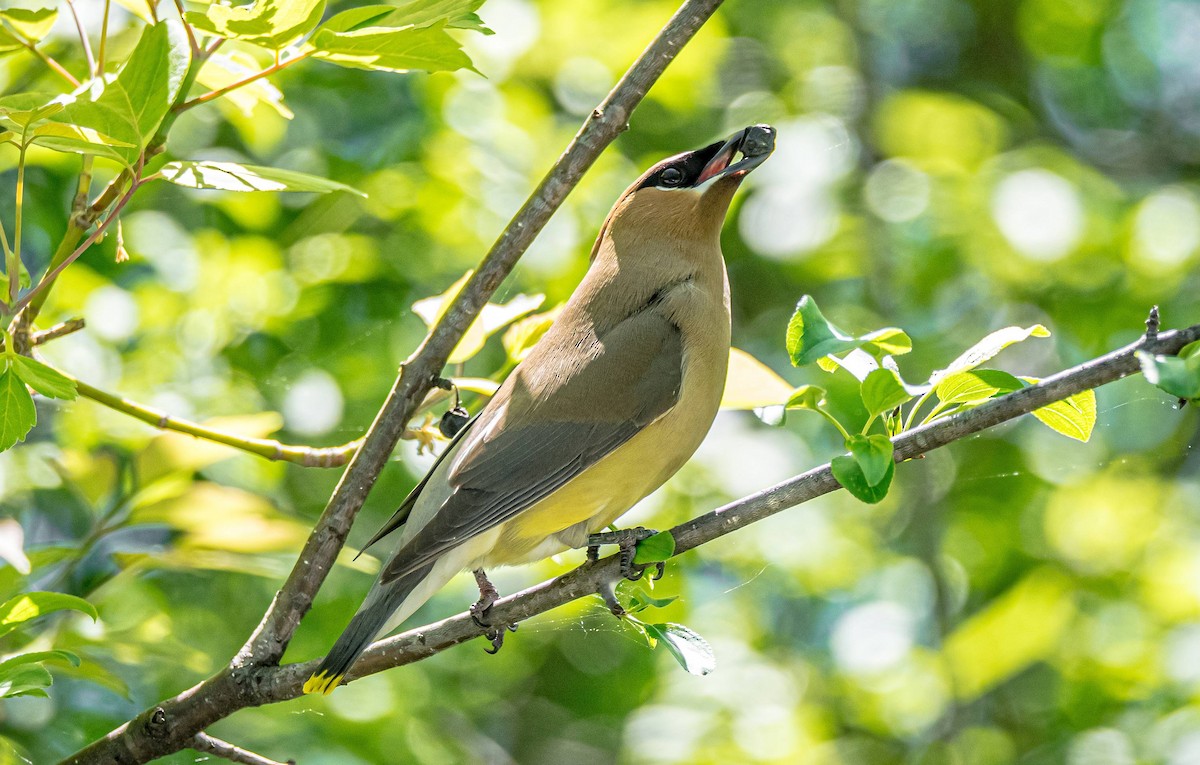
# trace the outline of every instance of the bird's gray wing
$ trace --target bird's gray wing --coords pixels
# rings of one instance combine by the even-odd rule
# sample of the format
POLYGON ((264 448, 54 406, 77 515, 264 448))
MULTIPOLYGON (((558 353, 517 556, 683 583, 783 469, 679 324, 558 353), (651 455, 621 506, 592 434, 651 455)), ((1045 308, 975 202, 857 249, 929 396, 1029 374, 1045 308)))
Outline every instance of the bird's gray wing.
POLYGON ((378 532, 361 547, 356 558, 374 544, 404 524, 408 518, 419 496, 433 474, 444 460, 453 453, 456 446, 467 434, 474 423, 480 418, 477 414, 458 432, 438 457, 425 475, 401 503, 399 507, 378 532))
POLYGON ((631 316, 597 339, 586 364, 571 354, 550 352, 525 360, 530 371, 523 377, 518 369, 503 401, 498 396, 481 415, 469 439, 459 449, 447 478, 454 490, 423 527, 389 560, 380 577, 383 584, 433 561, 457 545, 508 520, 543 499, 617 448, 676 405, 682 381, 682 341, 679 328, 651 306, 631 316), (539 395, 531 396, 527 388, 539 389, 539 395))

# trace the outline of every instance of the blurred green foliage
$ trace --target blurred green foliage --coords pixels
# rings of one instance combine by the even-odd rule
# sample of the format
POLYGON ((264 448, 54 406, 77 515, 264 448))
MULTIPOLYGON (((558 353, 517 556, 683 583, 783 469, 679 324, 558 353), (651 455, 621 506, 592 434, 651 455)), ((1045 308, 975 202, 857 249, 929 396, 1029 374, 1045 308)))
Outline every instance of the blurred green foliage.
MULTIPOLYGON (((1196 413, 1137 377, 1097 391, 1097 424, 1087 443, 1068 441, 1032 421, 999 428, 898 467, 888 497, 868 507, 842 492, 786 512, 673 561, 651 595, 678 599, 639 618, 688 625, 712 644, 717 670, 696 678, 611 617, 596 598, 529 622, 495 658, 471 644, 318 697, 237 713, 210 732, 275 758, 319 763, 608 762, 1020 765, 1195 762, 1200 749, 1200 475, 1196 413)), ((747 407, 780 403, 797 384, 820 386, 840 422, 865 422, 870 413, 852 374, 790 367, 783 334, 799 297, 809 293, 852 336, 895 325, 913 341, 903 369, 920 380, 996 328, 1044 324, 1054 336, 1013 346, 993 363, 1013 373, 1045 375, 1134 340, 1152 303, 1170 326, 1200 318, 1200 6, 1173 0, 864 0, 849 2, 730 0, 678 58, 495 298, 513 310, 453 373, 481 379, 507 369, 546 319, 579 280, 596 227, 641 167, 755 121, 779 127, 777 154, 750 178, 724 235, 734 306, 734 341, 788 380, 747 407)), ((368 194, 242 193, 152 184, 133 195, 121 225, 58 278, 39 325, 83 315, 89 328, 41 347, 49 362, 90 384, 235 433, 324 446, 360 436, 430 318, 409 306, 445 291, 473 266, 589 112, 675 8, 672 2, 488 0, 478 15, 496 34, 453 31, 479 73, 398 76, 304 61, 251 87, 184 112, 170 129, 166 160, 267 166, 330 179, 368 194)), ((39 425, 0 461, 0 598, 42 589, 88 597, 100 619, 46 617, 21 650, 65 650, 82 661, 52 666, 50 697, 0 699, 0 732, 36 763, 61 757, 222 666, 255 626, 337 479, 337 472, 273 462, 155 429, 91 402, 38 400, 39 425)), ((625 521, 666 527, 841 453, 844 439, 818 417, 793 416, 777 429, 736 411, 722 414, 696 459, 625 521)), ((63 236, 81 158, 35 146, 28 153, 22 258, 36 280, 63 236)), ((309 659, 326 649, 368 587, 373 563, 344 556, 286 656, 309 659)), ((431 462, 408 440, 373 492, 350 540, 361 545, 431 462)), ((63 92, 70 86, 4 30, 0 39, 0 93, 63 92)), ((24 18, 45 52, 79 77, 86 66, 66 8, 52 25, 24 18)), ((113 2, 108 60, 123 61, 139 39, 144 2, 113 2)), ((268 62, 231 43, 193 92, 223 87, 268 62)), ((469 576, 431 600, 412 623, 457 612, 474 599, 469 576)), ((579 562, 575 554, 494 577, 507 593, 579 562)), ((0 220, 11 227, 18 152, 0 146, 0 220)), ((76 3, 97 48, 102 3, 76 3)), ((97 188, 120 164, 96 159, 97 188)), ((750 358, 738 374, 774 381, 750 358)), ((326 57, 354 56, 329 39, 326 57)), ((326 18, 354 5, 330 1, 326 18)))

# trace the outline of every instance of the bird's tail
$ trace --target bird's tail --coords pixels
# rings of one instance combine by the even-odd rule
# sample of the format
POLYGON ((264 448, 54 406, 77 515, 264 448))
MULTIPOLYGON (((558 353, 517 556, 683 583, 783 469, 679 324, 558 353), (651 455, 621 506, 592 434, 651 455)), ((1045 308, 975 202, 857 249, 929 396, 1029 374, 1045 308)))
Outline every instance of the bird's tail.
MULTIPOLYGON (((369 595, 315 672, 308 678, 303 687, 304 694, 316 693, 329 694, 338 686, 348 670, 413 592, 430 573, 431 566, 424 566, 397 579, 382 585, 377 582, 369 595)), ((421 603, 416 603, 410 610, 415 610, 421 603)))

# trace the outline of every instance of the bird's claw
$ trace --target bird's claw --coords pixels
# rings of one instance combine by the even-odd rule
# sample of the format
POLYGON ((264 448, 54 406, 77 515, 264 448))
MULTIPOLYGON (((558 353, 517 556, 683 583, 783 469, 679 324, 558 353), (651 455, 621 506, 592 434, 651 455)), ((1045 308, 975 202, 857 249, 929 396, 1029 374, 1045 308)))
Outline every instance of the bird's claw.
POLYGON ((484 649, 486 653, 494 655, 499 651, 503 644, 506 632, 515 632, 518 624, 494 625, 486 620, 494 603, 499 599, 499 592, 487 577, 484 569, 478 569, 473 572, 480 592, 479 600, 470 606, 469 612, 473 621, 480 627, 485 629, 484 635, 491 643, 492 649, 484 649))
POLYGON ((505 636, 507 632, 516 632, 518 626, 516 623, 507 625, 490 627, 483 635, 491 642, 492 648, 490 649, 485 648, 485 653, 492 655, 497 654, 503 645, 505 636))
MULTIPOLYGON (((659 533, 655 530, 640 527, 591 534, 588 538, 586 554, 589 561, 597 561, 599 554, 599 546, 607 544, 617 544, 619 549, 620 572, 622 577, 632 581, 640 580, 645 572, 647 566, 635 566, 634 562, 637 546, 640 542, 659 533)), ((656 574, 651 578, 655 580, 661 578, 665 569, 662 561, 655 564, 656 574)))

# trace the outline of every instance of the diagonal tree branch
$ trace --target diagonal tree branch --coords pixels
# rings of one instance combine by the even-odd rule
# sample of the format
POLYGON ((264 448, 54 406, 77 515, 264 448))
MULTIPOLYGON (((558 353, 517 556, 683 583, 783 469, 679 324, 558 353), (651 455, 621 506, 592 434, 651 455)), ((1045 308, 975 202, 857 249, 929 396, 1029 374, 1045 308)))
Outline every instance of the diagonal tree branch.
POLYGON ((227 760, 244 765, 295 765, 295 760, 289 760, 286 764, 267 758, 201 732, 194 736, 190 748, 200 752, 209 753, 227 760))
MULTIPOLYGON (((241 708, 285 701, 302 695, 303 681, 318 667, 317 660, 288 665, 231 667, 142 715, 63 763, 145 763, 144 755, 129 756, 138 750, 124 744, 191 734, 241 708)), ((897 461, 907 460, 1082 392, 1139 372, 1136 351, 1173 355, 1189 343, 1200 340, 1200 323, 1180 330, 1161 333, 1052 376, 1036 384, 945 419, 907 431, 893 439, 897 461)), ((781 511, 840 489, 828 463, 672 528, 677 556, 781 511)), ((410 664, 482 635, 484 631, 466 612, 377 642, 358 661, 348 677, 350 681, 391 668, 410 664)), ((583 597, 589 596, 620 578, 619 556, 611 556, 495 602, 489 618, 499 624, 516 623, 583 597)))

